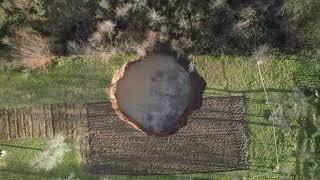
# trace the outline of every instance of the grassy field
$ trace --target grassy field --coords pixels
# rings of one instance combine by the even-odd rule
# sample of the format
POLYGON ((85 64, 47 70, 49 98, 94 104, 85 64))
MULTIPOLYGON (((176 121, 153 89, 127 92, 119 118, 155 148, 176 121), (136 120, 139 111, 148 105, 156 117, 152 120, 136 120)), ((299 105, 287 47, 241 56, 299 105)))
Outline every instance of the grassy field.
MULTIPOLYGON (((277 166, 273 134, 271 113, 267 106, 256 64, 246 57, 231 57, 227 56, 217 57, 200 56, 195 59, 196 66, 199 72, 208 82, 206 95, 241 95, 247 97, 246 107, 247 132, 250 143, 250 150, 249 154, 250 162, 249 170, 239 171, 202 174, 194 174, 174 176, 156 176, 151 179, 182 179, 191 177, 225 179, 244 178, 261 179, 280 178, 315 179, 320 176, 320 121, 319 117, 320 113, 316 106, 319 102, 315 95, 315 89, 320 89, 319 64, 308 62, 303 57, 287 56, 275 57, 261 65, 261 68, 274 116, 279 163, 277 166)), ((45 71, 30 71, 18 69, 14 70, 6 68, 0 69, 0 107, 13 107, 46 103, 69 102, 81 102, 102 101, 106 99, 105 86, 110 83, 112 72, 122 64, 134 58, 133 56, 117 56, 105 61, 101 59, 87 60, 80 58, 71 58, 58 61, 45 71)), ((50 172, 50 175, 64 177, 68 176, 68 171, 72 171, 77 175, 80 170, 78 161, 73 160, 67 161, 61 165, 60 170, 50 172), (74 168, 68 169, 69 165, 74 168)), ((19 141, 13 143, 26 147, 40 148, 45 144, 44 140, 35 140, 33 141, 19 141)), ((18 160, 23 164, 28 160, 15 155, 8 158, 5 163, 13 162, 18 160)), ((26 149, 13 150, 12 154, 20 154, 19 152, 26 151, 32 156, 33 151, 26 149)), ((128 179, 131 177, 121 177, 117 176, 110 179, 128 179)), ((147 180, 152 177, 143 177, 147 180)))
POLYGON ((44 171, 35 171, 30 168, 30 161, 45 147, 47 140, 39 138, 38 139, 26 140, 20 140, 9 142, 0 142, 0 148, 6 151, 7 155, 2 159, 0 161, 0 179, 8 179, 6 178, 15 179, 50 179, 67 178, 73 174, 77 177, 82 176, 82 177, 90 179, 90 176, 87 177, 81 174, 81 169, 80 165, 81 159, 79 151, 78 146, 73 143, 68 139, 67 142, 72 151, 67 152, 62 162, 55 168, 48 172, 44 171))
POLYGON ((0 92, 0 107, 16 107, 29 105, 44 104, 67 102, 73 103, 78 102, 92 102, 104 100, 106 99, 105 88, 110 83, 114 70, 118 68, 123 64, 133 58, 132 56, 116 56, 108 60, 104 60, 98 58, 94 59, 72 58, 59 59, 46 69, 41 71, 27 70, 21 67, 16 67, 13 69, 7 66, 4 67, 0 67, 0 83, 1 87, 0 92))
POLYGON ((319 176, 319 148, 320 128, 319 123, 320 119, 313 118, 317 113, 315 108, 312 104, 313 96, 305 96, 303 92, 299 91, 299 88, 303 90, 311 88, 318 88, 320 84, 319 77, 313 77, 318 71, 319 66, 315 63, 306 63, 305 59, 301 59, 296 57, 279 57, 267 62, 261 66, 263 76, 265 80, 269 98, 275 115, 275 121, 279 162, 279 167, 277 167, 272 128, 272 119, 270 118, 270 112, 266 105, 257 66, 248 59, 244 58, 222 57, 223 58, 201 57, 196 60, 198 69, 208 82, 206 94, 215 95, 229 94, 236 95, 243 95, 249 98, 246 104, 246 119, 248 123, 248 136, 250 139, 250 170, 236 173, 240 177, 248 177, 265 179, 286 177, 315 178, 319 176))

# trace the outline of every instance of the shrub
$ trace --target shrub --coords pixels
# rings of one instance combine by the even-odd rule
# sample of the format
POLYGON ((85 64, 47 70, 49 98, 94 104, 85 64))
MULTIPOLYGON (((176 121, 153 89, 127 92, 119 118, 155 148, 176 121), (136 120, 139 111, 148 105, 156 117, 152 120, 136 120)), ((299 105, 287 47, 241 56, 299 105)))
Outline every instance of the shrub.
POLYGON ((126 17, 131 9, 132 9, 133 5, 129 3, 126 3, 126 4, 118 6, 116 8, 115 13, 116 11, 116 16, 119 17, 126 17))
POLYGON ((38 170, 44 170, 48 171, 52 169, 58 165, 62 161, 65 154, 70 151, 69 145, 65 143, 65 139, 64 137, 60 135, 56 135, 53 139, 49 140, 46 147, 30 162, 30 166, 35 169, 38 170))
POLYGON ((154 50, 156 42, 159 41, 159 34, 153 31, 150 31, 146 33, 146 35, 145 40, 141 43, 143 44, 138 45, 136 49, 136 52, 139 57, 143 57, 154 50))
POLYGON ((317 0, 285 0, 283 5, 280 10, 280 13, 286 14, 286 15, 290 16, 291 20, 294 21, 300 21, 313 16, 320 6, 320 2, 317 0))
POLYGON ((255 49, 255 50, 252 55, 251 59, 256 62, 257 65, 261 65, 265 63, 266 61, 270 60, 269 53, 270 55, 270 48, 269 46, 265 44, 266 45, 259 46, 259 48, 255 49))
POLYGON ((45 4, 44 0, 12 0, 13 6, 21 11, 22 11, 27 15, 31 14, 29 15, 40 17, 45 15, 45 11, 44 2, 45 4))
POLYGON ((24 28, 16 31, 15 37, 11 39, 12 40, 8 43, 15 49, 13 56, 17 58, 22 60, 23 65, 24 65, 29 68, 34 69, 40 69, 44 68, 49 64, 52 62, 53 56, 50 51, 50 48, 49 39, 36 32, 29 28, 24 28))
POLYGON ((99 6, 105 10, 108 10, 110 8, 110 4, 108 0, 102 0, 98 1, 99 6))
POLYGON ((160 12, 155 11, 157 10, 151 9, 150 10, 148 13, 148 17, 150 21, 150 25, 152 26, 156 26, 160 24, 165 21, 165 18, 158 13, 160 12))
POLYGON ((108 20, 103 22, 102 22, 98 24, 98 31, 101 33, 108 35, 110 38, 111 36, 114 32, 115 31, 114 27, 115 29, 115 25, 112 21, 108 20))

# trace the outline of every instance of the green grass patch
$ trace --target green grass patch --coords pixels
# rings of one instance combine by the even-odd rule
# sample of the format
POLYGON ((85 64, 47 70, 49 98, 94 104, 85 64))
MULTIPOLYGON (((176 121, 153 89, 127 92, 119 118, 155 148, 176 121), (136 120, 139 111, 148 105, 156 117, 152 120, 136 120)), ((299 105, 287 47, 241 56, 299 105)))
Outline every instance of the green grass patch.
POLYGON ((222 173, 226 179, 237 177, 250 177, 256 179, 283 178, 287 177, 308 178, 314 178, 319 176, 315 168, 320 166, 317 161, 320 157, 313 149, 317 149, 315 144, 320 143, 316 138, 318 138, 316 129, 317 120, 311 118, 316 112, 312 103, 313 96, 307 97, 302 94, 303 97, 297 97, 300 92, 296 92, 297 88, 318 88, 314 86, 320 82, 316 78, 319 74, 317 70, 318 64, 313 63, 309 63, 304 59, 292 56, 277 57, 267 62, 261 66, 263 76, 265 80, 268 94, 273 110, 276 115, 275 120, 277 143, 279 158, 279 171, 274 171, 277 169, 272 127, 272 121, 269 110, 268 110, 260 81, 257 65, 248 58, 242 57, 212 57, 202 56, 197 58, 196 63, 197 68, 207 81, 208 85, 207 84, 206 95, 237 95, 244 96, 248 98, 246 105, 247 134, 249 139, 250 145, 249 157, 250 161, 250 169, 246 171, 195 175, 199 177, 220 178, 222 173), (283 117, 284 112, 288 113, 287 117, 283 117), (288 107, 289 109, 284 110, 283 107, 288 107), (305 158, 310 155, 312 158, 305 158))
POLYGON ((37 152, 41 151, 41 150, 46 143, 47 142, 43 139, 33 139, 31 140, 20 140, 9 142, 0 142, 0 149, 4 150, 6 151, 6 155, 3 160, 2 158, 0 161, 0 168, 7 167, 15 168, 20 166, 23 165, 27 165, 32 158, 34 157, 37 152))
MULTIPOLYGON (((262 88, 260 83, 260 79, 256 65, 248 58, 244 57, 232 57, 228 56, 216 57, 201 56, 196 59, 196 66, 199 72, 206 80, 208 84, 207 85, 206 93, 209 94, 236 94, 234 95, 256 93, 262 92, 262 88)), ((274 59, 266 62, 266 64, 262 65, 263 72, 269 91, 276 92, 278 91, 283 92, 291 91, 290 90, 294 84, 294 74, 297 70, 302 64, 295 60, 283 58, 278 59, 274 59)))
POLYGON ((48 69, 41 71, 33 71, 20 68, 13 69, 4 67, 0 68, 0 83, 1 87, 0 92, 0 107, 15 107, 42 104, 49 104, 65 102, 71 103, 86 102, 93 102, 107 99, 106 88, 110 83, 114 71, 126 62, 134 59, 134 56, 117 56, 106 60, 100 59, 66 58, 55 61, 48 69))
POLYGON ((6 21, 6 14, 4 10, 0 7, 0 31, 2 27, 4 25, 6 21))
POLYGON ((36 156, 45 146, 47 141, 44 139, 38 138, 36 139, 23 140, 19 140, 8 142, 4 142, 0 143, 0 149, 5 150, 7 154, 4 158, 0 160, 0 179, 8 179, 6 178, 15 179, 56 179, 60 178, 65 179, 73 174, 74 174, 74 177, 81 177, 81 179, 97 179, 97 177, 92 176, 87 176, 83 174, 81 164, 81 158, 78 146, 71 141, 66 139, 66 141, 69 146, 71 150, 65 154, 63 161, 50 171, 38 171, 34 170, 30 167, 30 163, 36 156))

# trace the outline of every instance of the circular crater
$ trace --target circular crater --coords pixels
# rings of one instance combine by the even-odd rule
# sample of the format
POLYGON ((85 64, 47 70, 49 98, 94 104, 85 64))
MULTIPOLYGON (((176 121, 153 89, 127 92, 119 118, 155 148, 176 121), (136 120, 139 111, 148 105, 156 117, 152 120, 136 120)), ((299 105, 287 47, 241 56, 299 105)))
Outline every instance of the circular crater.
POLYGON ((193 90, 190 75, 176 60, 175 57, 160 55, 146 57, 142 60, 138 60, 130 62, 125 65, 114 75, 111 86, 109 86, 109 94, 113 107, 121 119, 127 121, 136 128, 150 135, 167 135, 176 132, 179 128, 185 124, 186 117, 192 110, 193 90))

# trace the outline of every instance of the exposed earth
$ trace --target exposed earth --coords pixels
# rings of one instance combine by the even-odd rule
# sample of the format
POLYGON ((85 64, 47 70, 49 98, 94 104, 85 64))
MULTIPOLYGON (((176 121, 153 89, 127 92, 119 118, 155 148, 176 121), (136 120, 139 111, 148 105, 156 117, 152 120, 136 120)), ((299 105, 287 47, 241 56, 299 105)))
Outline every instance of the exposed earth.
POLYGON ((127 63, 114 74, 112 82, 108 89, 109 96, 113 107, 121 119, 127 122, 148 135, 157 135, 161 136, 173 134, 186 123, 186 118, 193 110, 198 108, 201 103, 201 99, 205 85, 205 81, 194 71, 189 73, 184 66, 179 64, 177 60, 172 56, 164 55, 157 55, 149 56, 145 58, 127 63))
POLYGON ((149 131, 161 132, 174 129, 176 125, 176 119, 183 113, 190 102, 191 96, 191 84, 189 76, 186 70, 185 70, 176 62, 174 58, 167 56, 151 56, 128 67, 122 79, 118 83, 117 91, 116 97, 118 101, 118 105, 122 108, 124 112, 138 122, 145 129, 149 131))
POLYGON ((83 153, 88 172, 92 174, 142 175, 153 174, 164 174, 187 173, 218 171, 245 169, 248 165, 248 147, 245 129, 244 110, 244 99, 241 97, 208 97, 203 99, 203 104, 201 108, 193 113, 188 119, 188 124, 175 134, 171 136, 164 137, 148 136, 142 133, 120 120, 116 113, 113 110, 110 103, 101 103, 87 104, 88 130, 83 153))

